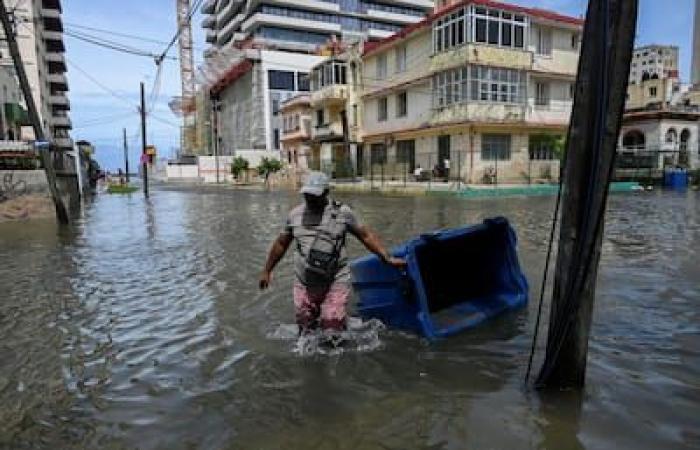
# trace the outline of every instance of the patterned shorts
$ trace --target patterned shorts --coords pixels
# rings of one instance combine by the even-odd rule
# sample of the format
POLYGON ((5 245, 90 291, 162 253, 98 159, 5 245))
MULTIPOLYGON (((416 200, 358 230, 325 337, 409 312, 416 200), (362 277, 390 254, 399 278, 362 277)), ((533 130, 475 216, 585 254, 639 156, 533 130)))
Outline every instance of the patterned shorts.
POLYGON ((302 331, 320 327, 325 330, 345 330, 346 316, 346 307, 350 294, 350 284, 334 282, 330 287, 308 287, 296 281, 293 290, 296 320, 302 331))

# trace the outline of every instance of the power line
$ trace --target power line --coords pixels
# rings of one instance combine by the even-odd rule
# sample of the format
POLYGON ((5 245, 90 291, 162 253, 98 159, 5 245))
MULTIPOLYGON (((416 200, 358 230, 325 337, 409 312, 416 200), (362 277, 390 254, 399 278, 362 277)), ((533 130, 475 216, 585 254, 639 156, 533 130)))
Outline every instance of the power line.
POLYGON ((113 41, 107 40, 100 37, 73 31, 65 31, 64 34, 75 39, 115 51, 132 55, 151 58, 156 60, 161 59, 176 60, 176 58, 159 55, 145 50, 139 49, 113 41))
MULTIPOLYGON (((98 33, 120 37, 151 43, 162 45, 166 45, 169 43, 167 41, 131 34, 119 32, 111 30, 82 25, 68 22, 64 22, 65 26, 79 30, 86 30, 98 33)), ((196 46, 195 49, 203 51, 203 48, 196 46)))
POLYGON ((74 68, 89 80, 109 94, 115 98, 129 105, 130 108, 134 108, 136 105, 130 100, 126 97, 117 93, 108 87, 103 84, 93 77, 86 71, 81 68, 76 64, 67 58, 66 57, 66 61, 74 68))
POLYGON ((184 26, 190 26, 193 15, 203 2, 203 0, 196 0, 194 4, 192 4, 190 10, 184 23, 179 25, 177 31, 160 56, 161 59, 165 58, 167 54, 172 47, 180 36, 182 32, 184 26))

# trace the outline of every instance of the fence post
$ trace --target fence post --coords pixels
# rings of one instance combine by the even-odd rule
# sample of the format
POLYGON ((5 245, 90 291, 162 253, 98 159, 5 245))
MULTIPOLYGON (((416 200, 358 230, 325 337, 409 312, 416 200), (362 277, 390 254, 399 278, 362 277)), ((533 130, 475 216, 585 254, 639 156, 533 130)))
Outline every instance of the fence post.
POLYGON ((432 180, 434 173, 433 174, 432 163, 432 154, 429 153, 428 168, 429 172, 428 181, 428 191, 431 191, 432 180))
POLYGON ((457 189, 458 192, 461 188, 461 173, 462 165, 461 160, 462 162, 461 154, 462 152, 458 150, 457 154, 458 164, 458 172, 457 189))

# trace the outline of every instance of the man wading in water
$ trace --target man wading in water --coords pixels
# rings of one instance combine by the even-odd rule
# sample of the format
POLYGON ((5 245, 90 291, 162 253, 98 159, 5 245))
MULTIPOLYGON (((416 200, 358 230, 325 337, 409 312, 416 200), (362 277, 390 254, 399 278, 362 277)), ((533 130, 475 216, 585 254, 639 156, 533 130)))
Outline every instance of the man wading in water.
POLYGON ((405 268, 405 261, 390 256, 380 242, 377 236, 365 226, 359 224, 353 212, 348 206, 329 200, 329 179, 324 173, 312 172, 300 192, 304 195, 305 203, 298 206, 289 213, 285 228, 273 244, 259 282, 260 289, 267 289, 270 283, 272 271, 291 245, 295 244, 294 261, 296 279, 293 292, 297 323, 302 333, 320 326, 324 330, 340 331, 346 328, 346 307, 350 293, 350 276, 345 248, 347 232, 351 233, 364 244, 366 248, 380 257, 384 262, 398 268, 405 268))

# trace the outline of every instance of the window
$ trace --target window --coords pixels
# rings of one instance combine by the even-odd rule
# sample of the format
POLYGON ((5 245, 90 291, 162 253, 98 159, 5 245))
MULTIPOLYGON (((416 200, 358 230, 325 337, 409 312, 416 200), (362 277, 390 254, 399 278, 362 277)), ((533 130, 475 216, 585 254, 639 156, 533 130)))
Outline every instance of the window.
POLYGON ((540 106, 548 106, 550 102, 550 87, 549 83, 539 82, 535 83, 536 90, 535 105, 540 106))
POLYGON ((506 47, 525 48, 525 31, 527 24, 525 17, 522 15, 488 8, 472 6, 470 10, 469 22, 470 26, 473 31, 472 40, 479 43, 484 43, 506 47))
POLYGON ((386 54, 382 54, 377 57, 376 62, 376 79, 382 79, 386 78, 387 74, 387 59, 386 54))
MULTIPOLYGON (((575 50, 579 50, 579 46, 580 38, 578 33, 573 33, 571 37, 571 49, 575 50)), ((631 65, 634 67, 637 65, 633 64, 631 65)))
POLYGON ((387 120, 388 112, 388 101, 387 97, 382 97, 378 99, 378 101, 377 106, 378 104, 377 119, 379 121, 383 121, 387 120))
POLYGON ((559 135, 553 135, 538 134, 529 136, 529 156, 530 160, 557 160, 556 147, 562 141, 563 137, 559 135))
POLYGON ((649 90, 649 96, 652 97, 656 97, 657 95, 657 87, 650 87, 649 90))
POLYGON ((452 104, 470 101, 481 101, 505 103, 523 103, 525 95, 524 74, 516 70, 472 65, 438 73, 433 76, 433 107, 444 107, 452 104))
POLYGON ((511 136, 503 134, 482 134, 481 153, 481 159, 484 161, 492 161, 496 160, 507 161, 511 160, 511 136))
POLYGON ((396 95, 396 117, 405 117, 407 114, 407 93, 408 92, 404 91, 396 95))
POLYGON ((407 66, 407 51, 406 46, 400 46, 395 49, 395 53, 396 71, 397 73, 404 72, 407 66))
POLYGON ((309 91, 310 89, 310 78, 308 73, 301 72, 297 72, 297 90, 300 91, 309 91))
POLYGON ((323 109, 319 109, 317 110, 316 111, 316 118, 317 126, 323 126, 325 123, 324 117, 324 113, 323 109))
POLYGON ((358 126, 358 109, 357 104, 353 104, 352 107, 352 112, 353 124, 354 126, 358 126))
POLYGON ((463 45, 467 42, 467 8, 461 8, 455 12, 444 17, 438 20, 433 28, 434 44, 434 51, 439 52, 463 45))
POLYGON ((386 145, 382 143, 379 143, 370 145, 371 163, 374 164, 386 164, 387 160, 387 152, 386 145))
POLYGON ((397 161, 398 163, 406 165, 408 172, 413 172, 415 164, 415 140, 396 140, 397 161))
POLYGON ((269 89, 284 90, 295 91, 295 76, 294 72, 288 71, 268 70, 268 81, 269 89))
POLYGON ((273 95, 272 98, 272 114, 273 116, 277 116, 279 112, 280 104, 280 100, 278 95, 273 95))
POLYGON ((314 68, 311 78, 311 88, 314 90, 318 90, 326 86, 337 84, 347 84, 347 66, 345 63, 336 61, 330 61, 314 68))
POLYGON ((279 149, 280 147, 280 130, 276 128, 273 131, 274 135, 274 139, 273 146, 274 149, 279 149))
POLYGON ((550 56, 552 52, 552 30, 548 28, 537 27, 537 40, 536 51, 538 55, 550 56))

